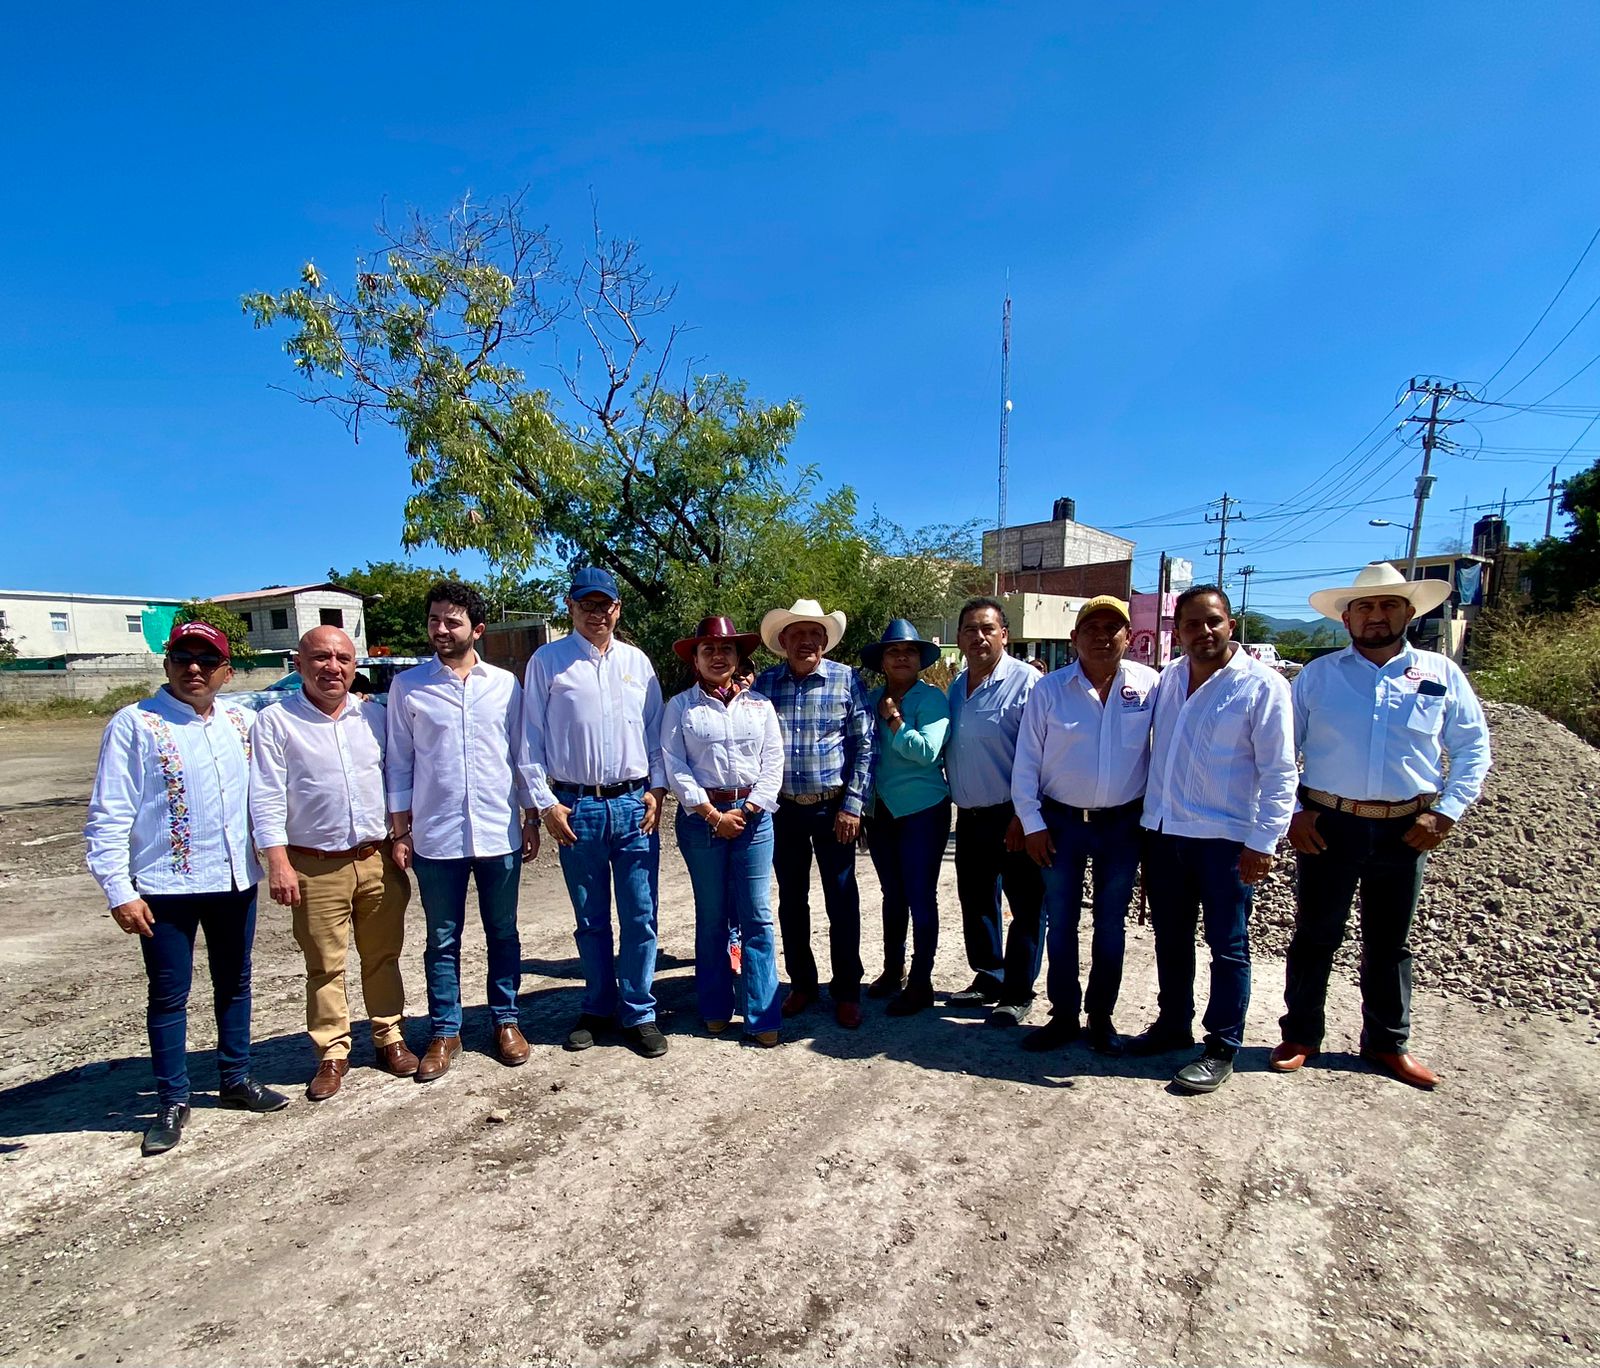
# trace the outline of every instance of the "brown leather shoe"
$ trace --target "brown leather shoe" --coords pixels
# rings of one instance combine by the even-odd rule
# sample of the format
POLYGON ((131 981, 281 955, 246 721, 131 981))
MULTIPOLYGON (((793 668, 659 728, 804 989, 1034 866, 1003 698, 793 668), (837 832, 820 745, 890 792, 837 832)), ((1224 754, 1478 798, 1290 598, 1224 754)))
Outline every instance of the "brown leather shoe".
POLYGON ((308 1086, 305 1094, 310 1101, 317 1102, 327 1100, 336 1094, 349 1067, 347 1058, 323 1059, 308 1086))
POLYGON ((848 1029, 856 1029, 861 1025, 863 1017, 861 1006, 856 1002, 837 1002, 835 1006, 835 1017, 838 1024, 848 1029))
POLYGON ((1361 1057, 1405 1083, 1420 1089, 1433 1089, 1438 1082, 1438 1075, 1408 1052, 1385 1052, 1362 1048, 1361 1057))
POLYGON ((817 1000, 817 995, 815 991, 807 991, 792 987, 781 1005, 781 1014, 787 1018, 793 1017, 803 1012, 817 1000))
POLYGON ((402 1040, 376 1048, 378 1066, 386 1072, 397 1077, 414 1077, 420 1062, 417 1057, 402 1040))
POLYGON ((530 1049, 528 1043, 516 1023, 500 1022, 495 1027, 495 1048, 497 1057, 502 1064, 513 1067, 524 1064, 529 1059, 530 1049))
POLYGON ((1318 1054, 1318 1049, 1289 1041, 1284 1041, 1272 1049, 1268 1060, 1269 1068, 1275 1071, 1285 1073, 1297 1071, 1318 1054))
POLYGON ((432 1038, 415 1072, 415 1078, 420 1083, 432 1081, 447 1072, 456 1056, 460 1053, 461 1047, 459 1036, 432 1038))

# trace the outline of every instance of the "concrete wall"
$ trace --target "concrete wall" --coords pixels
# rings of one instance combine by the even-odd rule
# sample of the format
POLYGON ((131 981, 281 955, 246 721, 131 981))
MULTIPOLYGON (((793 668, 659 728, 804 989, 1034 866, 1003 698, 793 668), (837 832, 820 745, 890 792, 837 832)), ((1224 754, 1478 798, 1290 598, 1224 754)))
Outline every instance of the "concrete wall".
POLYGON ((364 605, 360 595, 345 591, 317 589, 294 594, 265 593, 255 597, 238 599, 229 598, 223 605, 238 615, 250 614, 248 638, 252 647, 262 651, 292 651, 304 633, 321 624, 320 611, 325 608, 342 612, 344 629, 352 638, 358 655, 368 654, 364 605), (287 625, 281 628, 271 627, 273 610, 283 611, 287 625))
POLYGON ((1064 520, 1011 526, 999 531, 991 530, 983 533, 983 568, 990 570, 1029 572, 1131 560, 1135 546, 1133 542, 1082 524, 1064 520))
MULTIPOLYGON (((62 699, 98 699, 110 691, 132 684, 140 684, 151 693, 166 680, 158 659, 147 666, 124 666, 117 669, 49 671, 0 671, 0 701, 23 703, 62 699)), ((288 671, 278 668, 237 672, 226 688, 230 691, 255 690, 264 688, 280 679, 288 671)))

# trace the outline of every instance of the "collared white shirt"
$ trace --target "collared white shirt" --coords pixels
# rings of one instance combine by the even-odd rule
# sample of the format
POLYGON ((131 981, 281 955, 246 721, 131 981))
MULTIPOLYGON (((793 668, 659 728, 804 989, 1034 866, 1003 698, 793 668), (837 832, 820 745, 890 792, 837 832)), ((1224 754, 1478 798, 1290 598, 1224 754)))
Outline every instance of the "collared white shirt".
POLYGON ((1298 776, 1294 755, 1290 692, 1286 680, 1235 643, 1231 658, 1190 694, 1191 664, 1187 656, 1164 671, 1156 695, 1152 752, 1142 825, 1175 836, 1236 841, 1259 853, 1271 854, 1286 831, 1293 812, 1298 776))
POLYGON ((558 802, 550 786, 556 781, 585 786, 646 779, 652 788, 666 786, 661 754, 662 692, 653 668, 643 651, 614 637, 603 653, 578 632, 538 648, 527 665, 525 718, 531 797, 541 812, 558 802))
POLYGON ((1304 785, 1353 800, 1406 801, 1428 792, 1441 794, 1433 810, 1456 821, 1479 795, 1491 761, 1487 721, 1465 674, 1448 657, 1408 646, 1380 668, 1351 647, 1310 662, 1295 680, 1292 690, 1296 745, 1303 758, 1304 785), (1441 752, 1451 755, 1448 782, 1442 777, 1441 752))
POLYGON ((522 688, 513 674, 479 659, 463 679, 437 658, 396 675, 388 695, 385 776, 389 811, 411 811, 412 845, 417 854, 434 859, 480 858, 507 854, 521 847, 519 803, 529 807, 523 763, 522 688))
POLYGON ((1104 705, 1078 662, 1041 678, 1028 698, 1018 736, 1012 779, 1012 799, 1026 834, 1046 829, 1040 799, 1046 796, 1066 805, 1087 809, 1119 806, 1137 800, 1146 788, 1153 696, 1159 677, 1154 669, 1125 659, 1120 662, 1104 705))
POLYGON ((969 668, 957 673, 948 690, 950 728, 944 759, 951 795, 958 808, 990 807, 1012 801, 1011 781, 1020 727, 1028 699, 1042 677, 1028 662, 1003 651, 994 668, 968 696, 969 668))
POLYGON ((250 807, 258 850, 291 845, 326 851, 346 850, 382 839, 386 829, 383 765, 386 736, 386 710, 382 704, 348 696, 336 718, 325 713, 299 691, 279 704, 265 708, 258 715, 253 737, 250 807))
POLYGON ((683 807, 690 810, 707 801, 706 788, 753 790, 746 802, 769 812, 776 812, 784 771, 783 742, 775 708, 764 696, 745 688, 726 704, 704 691, 697 683, 666 702, 662 730, 663 759, 667 783, 683 807))
POLYGON ((85 831, 88 867, 113 908, 145 895, 214 893, 249 889, 262 877, 251 840, 248 808, 250 736, 256 715, 217 698, 207 719, 163 688, 150 698, 117 710, 104 733, 85 831))

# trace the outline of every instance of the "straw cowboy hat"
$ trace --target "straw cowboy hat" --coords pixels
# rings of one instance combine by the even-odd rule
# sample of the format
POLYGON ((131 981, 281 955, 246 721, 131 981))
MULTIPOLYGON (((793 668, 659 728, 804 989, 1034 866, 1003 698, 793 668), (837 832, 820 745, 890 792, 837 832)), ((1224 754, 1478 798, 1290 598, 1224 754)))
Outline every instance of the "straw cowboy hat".
POLYGON ((760 639, 773 654, 783 656, 785 652, 777 640, 783 629, 796 622, 807 622, 822 626, 826 635, 823 655, 830 653, 842 639, 846 626, 846 615, 842 612, 824 613, 818 601, 801 599, 796 601, 790 610, 774 609, 765 614, 760 625, 760 639))
POLYGON ((707 641, 727 640, 733 642, 740 656, 748 655, 761 640, 756 633, 740 633, 731 619, 725 616, 710 616, 701 620, 692 636, 674 641, 674 651, 682 660, 691 661, 698 645, 707 641))
POLYGON ((1387 562, 1372 562, 1361 569, 1352 585, 1326 588, 1313 592, 1309 597, 1310 606, 1325 617, 1339 621, 1351 602, 1361 598, 1396 597, 1408 599, 1417 615, 1424 614, 1438 607, 1450 597, 1452 590, 1449 580, 1407 580, 1395 566, 1387 562))

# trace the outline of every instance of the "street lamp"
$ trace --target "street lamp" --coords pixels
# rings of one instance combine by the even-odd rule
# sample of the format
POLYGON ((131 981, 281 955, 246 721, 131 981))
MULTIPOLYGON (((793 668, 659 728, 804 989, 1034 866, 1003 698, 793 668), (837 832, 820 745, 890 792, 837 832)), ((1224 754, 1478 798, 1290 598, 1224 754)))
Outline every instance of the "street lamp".
POLYGON ((1413 530, 1412 525, 1390 520, 1385 518, 1372 518, 1368 520, 1369 525, 1375 527, 1388 527, 1392 526, 1401 528, 1409 532, 1413 530))

